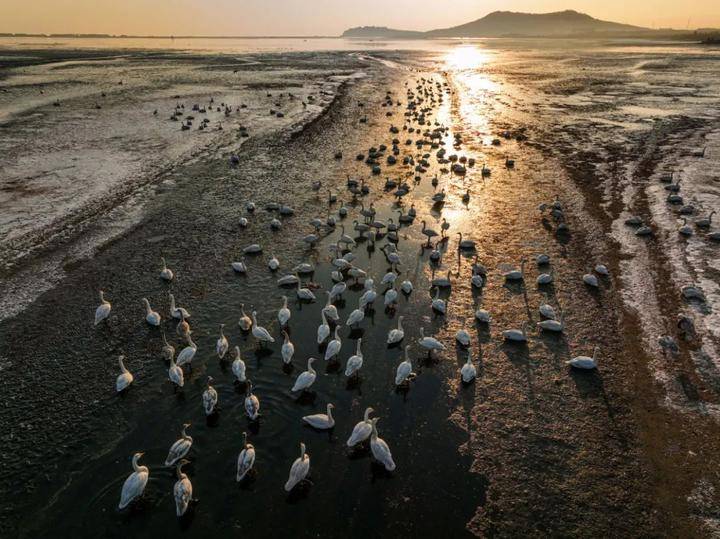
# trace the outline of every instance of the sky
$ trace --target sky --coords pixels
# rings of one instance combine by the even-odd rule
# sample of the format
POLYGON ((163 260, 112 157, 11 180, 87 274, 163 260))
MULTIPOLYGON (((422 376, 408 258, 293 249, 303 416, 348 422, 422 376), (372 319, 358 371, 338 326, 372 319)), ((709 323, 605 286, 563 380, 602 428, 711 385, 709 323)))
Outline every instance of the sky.
POLYGON ((601 19, 650 27, 696 28, 701 27, 720 27, 720 0, 415 0, 0 0, 0 32, 55 33, 99 33, 145 35, 338 35, 350 26, 378 25, 411 30, 427 30, 452 26, 469 22, 496 10, 521 11, 535 13, 574 9, 601 19))

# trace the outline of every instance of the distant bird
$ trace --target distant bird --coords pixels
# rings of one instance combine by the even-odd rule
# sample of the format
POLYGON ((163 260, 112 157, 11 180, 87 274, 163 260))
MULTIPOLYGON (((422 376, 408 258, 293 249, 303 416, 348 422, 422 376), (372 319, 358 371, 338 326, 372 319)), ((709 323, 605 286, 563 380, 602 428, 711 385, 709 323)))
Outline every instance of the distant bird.
POLYGON ((284 364, 290 364, 295 351, 294 344, 290 340, 289 335, 287 331, 283 331, 284 338, 284 342, 281 348, 281 354, 284 364))
POLYGON ((147 298, 142 298, 142 301, 145 307, 146 315, 145 319, 147 323, 153 326, 159 326, 161 322, 161 318, 160 314, 152 309, 149 302, 147 298))
POLYGON ((275 339, 271 336, 267 329, 263 327, 258 325, 257 320, 257 315, 256 311, 252 311, 252 320, 253 324, 252 329, 252 335, 258 342, 262 346, 266 343, 274 343, 275 339))
POLYGON ((409 381, 414 375, 412 371, 412 365, 409 356, 409 346, 405 347, 404 359, 398 366, 396 372, 395 381, 395 385, 398 386, 402 385, 409 381))
POLYGON ((133 382, 134 378, 132 374, 127 370, 123 362, 124 356, 120 355, 118 359, 118 363, 121 371, 116 380, 116 390, 118 393, 123 391, 133 382))
POLYGON ((379 416, 371 420, 371 439, 370 443, 371 451, 375 459, 383 465, 387 471, 391 471, 395 470, 396 466, 391 453, 389 446, 383 439, 379 438, 376 425, 379 420, 379 416))
POLYGON ((301 417, 303 421, 314 428, 321 430, 325 430, 332 429, 335 425, 335 421, 332 415, 332 410, 335 406, 331 403, 327 403, 327 414, 314 414, 301 417))
POLYGON ((160 278, 168 282, 173 280, 174 276, 173 272, 166 266, 166 262, 164 257, 161 257, 161 261, 162 267, 160 274, 160 278))
POLYGON ((305 391, 315 382, 317 376, 315 371, 312 366, 312 363, 317 360, 313 357, 309 357, 307 364, 307 370, 301 373, 297 378, 291 390, 292 392, 305 391))
POLYGON ((187 319, 191 317, 190 313, 185 309, 181 307, 177 307, 175 302, 175 298, 173 294, 169 292, 170 306, 170 313, 173 318, 178 319, 183 319, 183 318, 187 319))
POLYGON ((183 516, 187 510, 192 497, 192 484, 187 475, 182 470, 183 465, 189 462, 183 459, 178 462, 176 468, 176 472, 178 479, 174 486, 173 491, 176 508, 176 515, 179 517, 183 516))
POLYGON ((243 431, 243 440, 242 449, 238 456, 237 463, 236 482, 241 482, 247 475, 254 466, 255 458, 255 447, 251 444, 247 443, 247 434, 243 431))
POLYGON ((584 370, 591 370, 597 368, 597 358, 599 350, 598 346, 594 347, 593 357, 583 356, 577 356, 566 362, 569 365, 574 368, 584 370))
POLYGON ((259 416, 260 402, 257 396, 252 393, 252 384, 249 379, 247 382, 246 396, 244 402, 244 407, 247 415, 252 421, 256 420, 259 416))
POLYGON ((391 345, 399 343, 404 339, 404 330, 402 324, 404 317, 399 315, 398 320, 397 328, 389 331, 387 339, 387 344, 391 345))
POLYGON ((218 400, 218 396, 217 392, 212 385, 213 379, 212 377, 208 376, 207 382, 207 386, 206 390, 202 393, 202 400, 203 406, 206 416, 212 415, 215 411, 218 400))
POLYGON ((347 447, 352 447, 367 440, 370 436, 372 431, 372 425, 369 416, 374 410, 369 406, 365 411, 363 420, 356 424, 349 438, 346 443, 347 447))
POLYGON ((216 353, 220 359, 223 359, 227 352, 229 348, 229 344, 227 339, 224 334, 224 328, 225 324, 220 324, 220 335, 216 342, 216 353))
POLYGON ((358 373, 363 364, 363 355, 361 349, 362 340, 360 337, 357 341, 355 354, 350 357, 346 365, 345 373, 346 377, 350 377, 358 373))
POLYGON ((285 485, 284 488, 286 492, 290 492, 293 488, 307 477, 310 467, 310 457, 306 452, 306 448, 304 443, 300 443, 300 455, 293 463, 291 467, 288 480, 285 485))
POLYGON ((187 455, 191 448, 193 443, 193 438, 187 434, 187 430, 190 426, 190 422, 183 425, 180 438, 173 443, 169 450, 168 455, 165 461, 165 466, 172 466, 187 455))
POLYGON ((111 303, 105 300, 104 293, 101 289, 99 292, 100 301, 100 305, 96 308, 95 315, 95 320, 94 325, 96 326, 102 321, 108 318, 111 311, 111 303))
POLYGON ((141 497, 147 484, 149 476, 149 470, 147 467, 138 465, 138 460, 142 457, 144 453, 140 452, 134 454, 132 460, 132 465, 134 470, 126 479, 123 485, 121 493, 121 497, 118 507, 121 511, 135 500, 141 497))

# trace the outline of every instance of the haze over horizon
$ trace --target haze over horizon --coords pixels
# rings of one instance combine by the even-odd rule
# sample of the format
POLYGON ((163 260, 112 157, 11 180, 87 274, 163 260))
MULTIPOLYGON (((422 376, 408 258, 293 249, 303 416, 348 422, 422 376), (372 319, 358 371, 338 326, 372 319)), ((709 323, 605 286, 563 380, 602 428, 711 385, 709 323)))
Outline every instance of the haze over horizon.
POLYGON ((491 0, 480 2, 476 0, 452 0, 444 5, 426 0, 397 0, 390 5, 382 0, 349 1, 345 0, 312 0, 312 7, 304 0, 129 0, 120 3, 109 0, 34 0, 30 2, 18 0, 4 0, 0 6, 0 33, 93 33, 139 35, 228 35, 265 36, 340 35, 346 28, 368 25, 378 25, 407 30, 430 30, 463 24, 482 17, 495 10, 542 13, 572 9, 603 20, 655 28, 691 29, 709 27, 720 27, 720 3, 714 0, 690 0, 680 4, 670 0, 656 0, 637 4, 619 0, 491 0))

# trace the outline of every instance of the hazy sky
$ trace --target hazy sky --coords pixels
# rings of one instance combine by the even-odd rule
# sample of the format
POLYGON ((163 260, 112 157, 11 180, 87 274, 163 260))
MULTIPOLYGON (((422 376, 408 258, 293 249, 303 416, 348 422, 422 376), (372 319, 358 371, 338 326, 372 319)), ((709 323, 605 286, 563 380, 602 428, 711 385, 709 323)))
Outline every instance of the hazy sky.
POLYGON ((446 27, 471 21, 495 10, 541 12, 574 9, 603 19, 645 26, 685 28, 692 28, 713 26, 720 27, 720 0, 417 0, 0 0, 0 32, 67 33, 90 33, 178 35, 336 35, 351 26, 376 24, 398 28, 423 30, 446 27))

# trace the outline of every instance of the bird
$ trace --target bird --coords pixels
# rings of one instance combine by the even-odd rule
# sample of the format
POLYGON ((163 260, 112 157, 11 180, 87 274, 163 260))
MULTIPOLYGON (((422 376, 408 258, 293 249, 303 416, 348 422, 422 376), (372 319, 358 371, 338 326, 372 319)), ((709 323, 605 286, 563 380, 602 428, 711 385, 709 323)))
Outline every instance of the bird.
POLYGON ((282 296, 283 303, 282 307, 278 310, 278 320, 281 328, 286 327, 291 317, 291 312, 288 307, 288 299, 286 296, 282 296))
POLYGON ((181 368, 177 365, 172 357, 170 357, 170 366, 168 370, 168 376, 171 382, 177 387, 184 387, 184 374, 181 368))
POLYGON ((452 286, 452 282, 451 280, 452 274, 449 269, 446 276, 442 277, 434 278, 431 282, 431 286, 439 288, 448 288, 452 286))
POLYGON ((234 350, 235 354, 235 358, 232 363, 231 368, 232 372, 236 379, 236 381, 242 383, 246 381, 246 365, 242 359, 240 350, 239 346, 235 346, 234 350))
POLYGON ((192 497, 192 484, 189 478, 182 470, 183 465, 189 462, 183 459, 177 463, 176 472, 178 479, 174 486, 173 491, 176 508, 176 515, 179 517, 183 516, 187 510, 192 497))
POLYGON ((251 244, 244 248, 243 251, 244 254, 254 254, 262 252, 262 247, 258 244, 251 244))
POLYGON ((391 271, 384 275, 381 281, 380 285, 388 284, 392 285, 396 280, 398 276, 395 272, 391 271))
POLYGON ((549 319, 555 319, 556 315, 555 311, 553 307, 547 304, 541 304, 539 307, 539 312, 544 318, 549 319))
POLYGON ((281 348, 281 354, 284 364, 290 364, 292 360, 294 353, 294 344, 291 342, 287 331, 283 331, 284 338, 284 342, 281 348))
POLYGON ((391 471, 395 470, 396 466, 391 453, 389 446, 383 439, 379 438, 376 425, 380 418, 376 417, 371 420, 371 438, 370 445, 371 451, 375 459, 383 465, 387 471, 391 471))
POLYGON ((398 323, 397 327, 389 331, 387 339, 387 344, 391 345, 399 343, 404 339, 404 330, 402 324, 404 317, 399 315, 398 319, 398 323))
POLYGON ((338 333, 339 331, 339 326, 335 326, 334 337, 328 344, 326 348, 324 359, 326 361, 332 360, 336 359, 340 351, 341 347, 341 340, 338 333))
POLYGON ((268 262, 268 267, 271 271, 275 271, 279 268, 280 264, 279 260, 276 258, 274 254, 271 254, 271 257, 268 262))
POLYGON ((326 430, 331 429, 335 426, 335 421, 332 415, 332 410, 335 406, 331 403, 327 403, 327 414, 314 414, 301 417, 303 421, 314 428, 321 430, 326 430))
POLYGON ((546 254, 538 254, 536 258, 536 262, 538 266, 541 266, 546 265, 550 263, 550 256, 546 254))
POLYGON ((553 332, 562 332, 564 328, 563 322, 555 319, 549 319, 540 321, 537 325, 541 330, 553 332))
POLYGON ((458 330, 455 336, 457 342, 461 344, 464 347, 469 347, 471 340, 470 334, 463 328, 458 330))
POLYGON ((243 274, 247 273, 247 266, 245 262, 245 256, 241 257, 240 261, 236 261, 231 263, 231 268, 237 273, 243 274))
POLYGON ((360 299, 360 304, 363 309, 368 305, 372 305, 377 297, 377 293, 373 286, 369 289, 366 289, 360 299))
POLYGON ((431 238, 438 236, 438 234, 435 230, 427 228, 426 221, 424 220, 423 219, 422 224, 423 226, 421 230, 421 233, 427 237, 427 244, 429 247, 431 238))
POLYGON ((595 266, 594 271, 600 275, 607 276, 609 276, 609 271, 607 267, 603 264, 599 264, 595 266))
POLYGON ((521 342, 527 342, 527 337, 526 330, 527 322, 523 322, 522 329, 512 329, 503 331, 503 336, 506 341, 521 342))
POLYGON ((290 470, 288 481, 285 483, 284 488, 286 492, 290 492, 295 486, 306 478, 309 472, 310 466, 310 457, 306 452, 306 447, 304 443, 300 443, 300 455, 293 463, 290 470))
POLYGON ((145 307, 146 315, 145 319, 147 323, 153 326, 159 326, 161 322, 161 317, 159 313, 155 311, 153 311, 147 298, 142 298, 142 301, 145 307))
POLYGON ((384 298, 384 307, 393 309, 396 303, 397 303, 398 293, 393 284, 385 293, 384 298))
POLYGON ((296 275, 292 274, 288 274, 281 277, 277 281, 278 286, 285 286, 294 285, 298 283, 299 279, 296 275))
POLYGON ((358 373, 363 364, 363 355, 361 349, 362 338, 357 340, 356 349, 356 353, 349 358, 345 369, 345 373, 346 377, 350 377, 358 373))
POLYGON ((266 343, 273 343, 276 341, 264 327, 258 325, 257 320, 257 315, 256 311, 252 311, 252 320, 253 324, 252 329, 252 335, 258 342, 262 346, 266 343))
POLYGON ((347 447, 352 447, 368 439, 372 431, 372 427, 369 415, 374 411, 372 407, 367 407, 365 411, 363 420, 357 423, 346 443, 347 447))
POLYGON ((402 291, 406 294, 410 294, 413 290, 413 286, 411 281, 407 280, 405 280, 401 283, 400 287, 402 291))
POLYGON ((255 458, 255 447, 247 442, 247 433, 243 432, 243 440, 242 449, 238 456, 237 463, 236 482, 241 482, 247 475, 254 466, 255 458))
POLYGON ((186 336, 191 334, 190 325, 182 315, 181 312, 181 318, 176 328, 176 333, 180 336, 186 336))
POLYGON ((255 421, 259 416, 260 402, 258 397, 252 393, 252 384, 249 379, 247 381, 246 396, 244 401, 244 405, 245 411, 250 420, 255 421))
POLYGON ((293 392, 304 391, 308 389, 315 381, 317 376, 316 371, 312 367, 312 363, 317 359, 310 356, 307 363, 307 370, 301 373, 297 378, 291 390, 293 392))
POLYGON ((182 307, 177 307, 175 302, 175 298, 173 294, 169 292, 170 306, 170 313, 173 318, 177 319, 181 319, 185 318, 186 319, 191 317, 190 313, 182 307))
POLYGON ((422 347, 428 350, 430 355, 433 351, 444 351, 445 347, 442 343, 433 337, 427 336, 427 338, 424 334, 424 328, 420 326, 420 331, 421 337, 418 341, 418 344, 422 347))
POLYGON ((462 231, 457 233, 459 237, 458 244, 458 250, 472 250, 476 248, 476 242, 471 240, 463 239, 462 231))
POLYGON ((308 288, 302 287, 301 282, 298 276, 297 287, 297 295, 298 299, 308 301, 315 301, 316 298, 313 292, 308 288))
POLYGON ((178 367, 182 367, 186 364, 190 365, 197 351, 197 346, 192 340, 190 335, 188 334, 186 338, 188 345, 179 352, 176 363, 178 367))
POLYGON ((471 286, 475 288, 482 288, 484 285, 484 280, 482 275, 478 274, 472 274, 471 279, 471 286))
POLYGON ((599 286, 599 282, 597 276, 596 276, 592 274, 588 273, 583 275, 582 279, 585 284, 589 286, 594 288, 598 288, 599 286))
POLYGON ((124 356, 120 355, 118 359, 118 363, 121 371, 116 380, 116 391, 119 393, 125 390, 133 382, 134 378, 132 374, 126 368, 123 362, 124 356))
POLYGON ((336 323, 338 322, 340 318, 337 310, 336 306, 332 304, 332 297, 330 291, 326 291, 327 296, 327 300, 325 305, 322 310, 322 312, 326 318, 331 320, 336 323))
POLYGON ((325 311, 324 308, 321 312, 322 323, 318 326, 317 335, 317 342, 319 345, 323 343, 329 337, 330 333, 330 328, 327 322, 325 311))
POLYGON ((96 308, 95 315, 95 320, 94 325, 96 326, 102 321, 108 318, 111 311, 111 303, 104 299, 104 293, 101 289, 99 292, 100 301, 100 305, 96 308))
POLYGON ((461 368, 460 372, 462 381, 465 383, 469 383, 476 378, 477 374, 477 370, 475 366, 472 361, 472 357, 469 353, 466 362, 461 368))
POLYGON ((238 324, 242 331, 249 331, 252 326, 252 319, 245 313, 244 308, 244 304, 240 304, 240 308, 241 314, 238 324))
POLYGON ((358 308, 352 311, 348 317, 346 321, 346 326, 350 327, 355 326, 359 324, 364 320, 365 314, 364 309, 359 300, 358 308))
POLYGON ((584 356, 577 356, 566 362, 571 367, 583 370, 591 370, 597 368, 597 358, 599 350, 599 346, 595 346, 594 351, 592 357, 584 356))
POLYGON ((165 462, 165 466, 172 466, 185 457, 190 450, 193 443, 193 438, 187 434, 187 429, 192 425, 189 423, 185 423, 182 428, 180 438, 174 442, 170 448, 165 462))
POLYGON ((218 395, 216 390, 212 386, 213 378, 209 376, 207 380, 207 386, 206 390, 202 393, 202 400, 203 406, 206 416, 210 416, 215 412, 215 408, 217 404, 218 399, 218 395))
POLYGON ((161 262, 162 268, 160 274, 160 278, 168 282, 173 280, 174 276, 173 271, 166 267, 166 262, 164 257, 161 257, 161 262))
POLYGON ((490 322, 491 318, 490 312, 486 310, 482 309, 477 309, 475 312, 475 318, 479 323, 486 324, 490 322))
POLYGON ((332 300, 336 299, 340 299, 347 289, 347 284, 343 281, 335 283, 330 291, 330 299, 332 300))
POLYGON ((220 335, 216 342, 216 353, 220 359, 223 359, 227 352, 229 348, 229 344, 227 339, 224 334, 224 330, 225 324, 220 324, 220 335))
POLYGON ((126 479, 123 485, 121 493, 121 498, 118 506, 119 510, 123 510, 132 502, 142 496, 148 481, 149 475, 149 469, 145 466, 139 466, 138 461, 145 453, 139 452, 134 454, 132 460, 133 472, 126 479))
POLYGON ((521 261, 521 266, 520 270, 515 269, 504 273, 505 279, 509 281, 514 281, 523 280, 524 276, 524 268, 526 261, 524 258, 521 261))
POLYGON ((432 310, 438 313, 442 314, 446 314, 446 301, 440 298, 440 289, 437 287, 435 296, 432 300, 431 305, 432 310))
POLYGON ((398 366, 396 372, 395 381, 395 385, 398 386, 402 385, 409 381, 410 378, 414 376, 414 374, 412 371, 412 366, 411 361, 409 357, 409 346, 405 346, 404 359, 398 366))
POLYGON ((163 330, 162 335, 163 345, 161 350, 161 354, 164 360, 169 361, 174 357, 175 353, 175 349, 167 340, 163 330))

